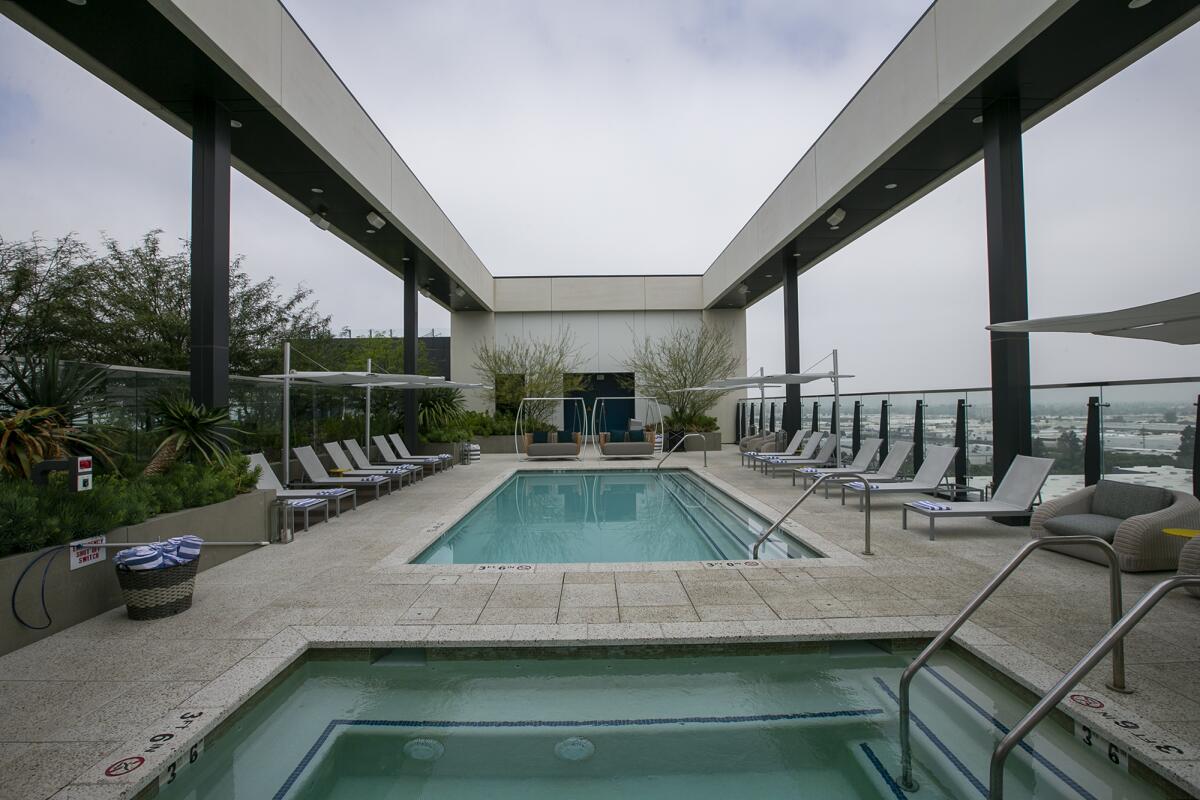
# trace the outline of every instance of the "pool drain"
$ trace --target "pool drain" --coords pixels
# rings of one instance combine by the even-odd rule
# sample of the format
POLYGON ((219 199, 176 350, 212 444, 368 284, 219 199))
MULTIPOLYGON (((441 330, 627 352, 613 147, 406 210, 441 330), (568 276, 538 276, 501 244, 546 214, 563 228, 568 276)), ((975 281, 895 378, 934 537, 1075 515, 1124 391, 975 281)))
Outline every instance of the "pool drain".
POLYGON ((408 741, 403 748, 405 754, 414 760, 425 761, 432 761, 441 757, 444 753, 444 746, 437 740, 425 738, 419 738, 408 741))
POLYGON ((580 761, 588 759, 594 754, 595 746, 590 740, 580 737, 570 737, 557 742, 554 748, 555 754, 561 759, 568 761, 580 761))

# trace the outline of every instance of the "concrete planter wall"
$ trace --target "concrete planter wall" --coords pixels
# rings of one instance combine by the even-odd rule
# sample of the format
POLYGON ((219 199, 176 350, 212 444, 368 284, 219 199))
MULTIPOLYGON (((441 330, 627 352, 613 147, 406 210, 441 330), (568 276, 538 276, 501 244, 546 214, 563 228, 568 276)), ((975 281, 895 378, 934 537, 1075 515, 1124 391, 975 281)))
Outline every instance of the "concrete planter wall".
POLYGON ((504 435, 480 436, 473 440, 480 445, 482 454, 515 454, 514 437, 510 434, 504 435))
POLYGON ((461 456, 461 443, 439 442, 425 442, 416 448, 415 455, 433 455, 448 454, 452 456, 455 464, 459 463, 461 456))
MULTIPOLYGON (((20 625, 12 614, 9 604, 14 584, 35 553, 20 554, 0 559, 0 591, 5 599, 5 608, 0 611, 0 656, 124 604, 111 559, 117 550, 110 548, 104 561, 71 571, 69 553, 65 550, 56 555, 46 579, 46 602, 54 623, 44 630, 29 630, 20 625)), ((150 542, 185 534, 196 534, 208 542, 270 540, 274 493, 254 491, 220 503, 157 516, 139 524, 115 529, 107 534, 109 542, 150 542)), ((16 605, 24 618, 35 625, 46 622, 40 607, 41 577, 45 562, 44 558, 25 576, 16 605)), ((200 566, 201 572, 247 552, 252 548, 229 547, 207 547, 202 550, 200 566)))
POLYGON ((686 439, 683 445, 682 450, 689 452, 698 452, 702 450, 715 451, 720 451, 721 447, 721 433, 717 431, 701 433, 700 435, 704 437, 703 441, 693 436, 686 439))

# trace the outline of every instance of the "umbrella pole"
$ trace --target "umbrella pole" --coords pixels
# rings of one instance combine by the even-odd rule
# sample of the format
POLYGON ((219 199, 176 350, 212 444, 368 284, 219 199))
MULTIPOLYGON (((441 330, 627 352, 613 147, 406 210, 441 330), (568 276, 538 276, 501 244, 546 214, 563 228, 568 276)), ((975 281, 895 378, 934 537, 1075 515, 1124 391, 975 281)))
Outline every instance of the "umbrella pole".
POLYGON ((838 418, 840 411, 840 393, 838 363, 838 352, 835 347, 832 352, 834 398, 833 413, 833 418, 831 427, 836 444, 835 447, 835 466, 839 468, 842 466, 840 431, 840 422, 838 418))

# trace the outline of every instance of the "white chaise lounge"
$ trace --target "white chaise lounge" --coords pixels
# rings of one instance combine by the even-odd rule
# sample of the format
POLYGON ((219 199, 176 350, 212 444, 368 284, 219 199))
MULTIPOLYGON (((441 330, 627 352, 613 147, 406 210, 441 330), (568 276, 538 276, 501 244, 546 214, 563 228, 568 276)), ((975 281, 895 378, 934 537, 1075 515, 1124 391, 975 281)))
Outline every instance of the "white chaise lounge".
MULTIPOLYGON (((870 481, 871 497, 901 493, 932 493, 937 490, 951 466, 958 451, 958 447, 939 445, 926 448, 925 459, 911 481, 880 482, 870 481)), ((842 485, 842 501, 844 505, 847 490, 859 495, 859 508, 863 508, 863 498, 866 488, 861 482, 849 482, 842 485)))
POLYGON ((902 509, 902 528, 907 529, 907 518, 909 511, 929 517, 929 540, 935 540, 935 521, 940 518, 979 516, 995 517, 1030 516, 1034 501, 1041 490, 1054 463, 1054 459, 1018 455, 1014 459, 990 500, 982 502, 952 502, 918 501, 905 503, 902 509))
MULTIPOLYGON (((882 438, 869 438, 862 441, 858 452, 850 463, 840 468, 830 468, 808 467, 793 469, 792 481, 795 486, 798 477, 806 486, 824 475, 834 475, 861 474, 869 479, 874 473, 866 472, 882 446, 882 438)), ((900 455, 896 470, 902 465, 904 456, 900 455)), ((828 497, 829 483, 825 483, 825 496, 828 497)))
POLYGON ((263 453, 256 453, 249 456, 250 465, 261 469, 257 484, 258 489, 274 491, 278 499, 282 501, 297 499, 318 499, 334 501, 334 513, 340 516, 342 511, 341 504, 343 499, 350 499, 353 509, 357 509, 357 492, 348 488, 319 488, 293 489, 285 488, 277 477, 263 453))
POLYGON ((322 444, 326 452, 342 475, 350 476, 373 475, 383 475, 398 479, 401 488, 407 483, 415 482, 417 473, 424 472, 420 466, 410 464, 381 467, 369 467, 363 468, 354 466, 338 442, 327 442, 322 444))
POLYGON ((387 465, 416 464, 434 472, 447 468, 447 463, 436 456, 402 457, 394 452, 388 438, 382 435, 376 435, 371 438, 378 450, 382 461, 387 465))
MULTIPOLYGON (((815 432, 804 430, 796 431, 786 446, 777 452, 762 447, 741 452, 741 458, 742 466, 752 465, 754 457, 765 454, 780 455, 795 455, 809 441, 813 438, 810 434, 815 434, 815 432)), ((814 450, 817 444, 813 444, 814 450)))
POLYGON ((778 456, 770 454, 765 454, 756 458, 755 462, 761 466, 764 476, 770 468, 772 478, 776 477, 778 468, 820 467, 828 463, 833 459, 838 443, 837 437, 825 436, 816 454, 808 458, 797 456, 778 456))
POLYGON ((346 488, 374 488, 376 499, 380 497, 381 489, 385 486, 390 494, 393 477, 381 475, 364 475, 337 477, 330 476, 314 450, 308 446, 292 448, 306 475, 306 483, 315 486, 334 486, 346 488))
POLYGON ((452 456, 448 454, 440 454, 424 456, 414 456, 409 450, 402 437, 397 433, 391 433, 386 436, 400 459, 408 460, 412 463, 418 463, 419 460, 425 459, 428 464, 430 459, 434 460, 439 464, 441 469, 452 468, 454 465, 452 456))

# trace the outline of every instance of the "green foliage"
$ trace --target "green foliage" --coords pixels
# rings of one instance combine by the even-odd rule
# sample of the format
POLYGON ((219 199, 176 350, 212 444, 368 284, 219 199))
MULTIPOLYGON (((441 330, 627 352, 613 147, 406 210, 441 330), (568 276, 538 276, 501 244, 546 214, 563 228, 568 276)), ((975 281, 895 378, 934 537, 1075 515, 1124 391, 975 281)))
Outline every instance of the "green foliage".
MULTIPOLYGON (((26 242, 0 240, 0 356, 47 352, 57 346, 65 358, 99 363, 187 370, 190 356, 190 252, 186 241, 178 253, 163 252, 159 230, 147 232, 139 244, 126 249, 113 239, 105 239, 101 253, 94 252, 70 234, 51 245, 35 237, 26 242)), ((255 283, 245 274, 240 256, 230 264, 230 370, 236 374, 262 374, 277 363, 280 342, 289 339, 329 337, 329 318, 319 315, 311 290, 301 286, 289 295, 280 294, 274 278, 255 283)))
POLYGON ((513 415, 497 414, 493 415, 485 412, 463 411, 460 421, 461 427, 467 430, 472 437, 479 436, 512 435, 515 427, 515 419, 513 415))
POLYGON ((716 429, 714 419, 712 428, 703 427, 713 418, 704 415, 720 398, 723 393, 706 391, 686 392, 680 390, 708 385, 712 381, 731 376, 739 363, 734 353, 732 336, 728 328, 704 322, 699 328, 675 327, 663 338, 646 337, 624 363, 624 370, 635 374, 639 392, 655 397, 660 404, 672 408, 666 423, 669 430, 703 431, 716 429))
POLYGON ((146 469, 146 475, 162 474, 182 455, 198 455, 207 463, 223 463, 236 446, 236 442, 231 432, 228 410, 224 408, 208 409, 203 404, 197 404, 189 398, 167 396, 156 398, 155 411, 160 421, 154 432, 164 437, 146 469))
MULTIPOLYGON (((498 410, 515 411, 523 399, 534 397, 554 398, 572 395, 585 389, 585 376, 577 374, 583 362, 573 332, 568 328, 564 328, 548 339, 516 338, 511 336, 504 345, 481 341, 476 345, 474 369, 494 388, 484 391, 498 410)), ((547 424, 558 405, 555 400, 525 402, 525 413, 531 422, 547 424)))
POLYGON ((26 480, 0 479, 0 556, 30 551, 104 533, 121 526, 136 524, 158 514, 218 503, 255 488, 259 469, 250 469, 248 459, 238 454, 220 464, 180 463, 163 475, 128 479, 115 474, 97 475, 92 492, 70 492, 61 476, 53 476, 49 486, 36 486, 26 480))
POLYGON ((0 420, 0 474, 23 479, 30 479, 35 464, 46 459, 64 458, 73 453, 91 453, 108 460, 107 448, 102 447, 102 436, 85 437, 77 428, 71 427, 58 409, 41 407, 21 410, 9 417, 0 420))
POLYGON ((705 415, 701 413, 695 413, 685 416, 679 413, 666 416, 664 424, 668 431, 696 432, 711 432, 719 429, 718 420, 714 417, 705 415))
POLYGON ((57 409, 67 420, 74 420, 87 413, 96 411, 101 407, 107 375, 105 369, 77 363, 65 363, 60 360, 57 348, 52 348, 43 356, 28 354, 20 360, 0 361, 0 405, 16 411, 41 407, 57 409))
POLYGON ((1196 428, 1192 425, 1187 425, 1181 432, 1180 447, 1176 455, 1176 464, 1181 467, 1188 468, 1192 467, 1196 443, 1196 428))
POLYGON ((460 389, 453 388, 422 390, 418 397, 418 428, 422 431, 457 427, 463 413, 463 395, 460 389))

